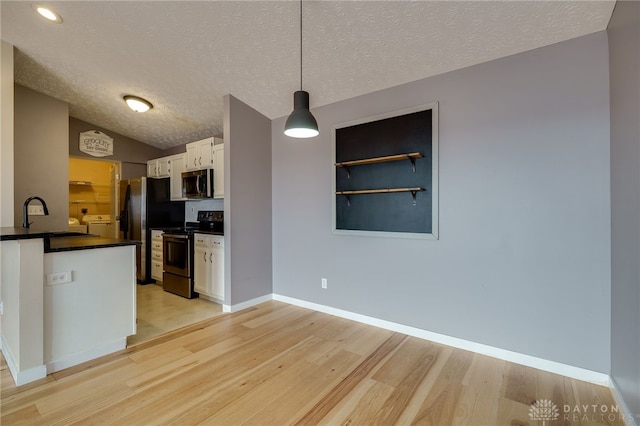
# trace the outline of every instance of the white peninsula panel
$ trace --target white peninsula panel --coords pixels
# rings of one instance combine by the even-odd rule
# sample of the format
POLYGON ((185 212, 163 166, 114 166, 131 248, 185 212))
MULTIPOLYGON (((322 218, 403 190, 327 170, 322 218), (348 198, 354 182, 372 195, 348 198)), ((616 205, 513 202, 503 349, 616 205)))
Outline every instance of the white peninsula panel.
POLYGON ((10 371, 17 386, 41 379, 47 375, 43 362, 43 315, 42 308, 43 304, 42 283, 43 270, 42 261, 44 247, 43 240, 38 238, 0 242, 0 251, 1 265, 0 269, 2 304, 3 308, 2 319, 2 351, 10 371))
POLYGON ((136 297, 135 246, 123 246, 97 249, 44 253, 44 359, 48 374, 125 348, 127 336, 136 334, 136 297), (67 282, 61 274, 71 272, 71 282, 67 282))

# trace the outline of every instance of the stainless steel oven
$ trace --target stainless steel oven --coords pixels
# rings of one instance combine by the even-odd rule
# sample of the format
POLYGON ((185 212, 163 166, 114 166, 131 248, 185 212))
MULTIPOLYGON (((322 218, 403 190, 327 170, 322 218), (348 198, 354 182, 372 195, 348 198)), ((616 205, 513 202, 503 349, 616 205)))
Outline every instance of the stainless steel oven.
POLYGON ((173 234, 169 232, 163 235, 163 265, 164 269, 163 276, 163 290, 191 299, 199 295, 193 290, 192 273, 192 242, 189 233, 177 233, 173 234))

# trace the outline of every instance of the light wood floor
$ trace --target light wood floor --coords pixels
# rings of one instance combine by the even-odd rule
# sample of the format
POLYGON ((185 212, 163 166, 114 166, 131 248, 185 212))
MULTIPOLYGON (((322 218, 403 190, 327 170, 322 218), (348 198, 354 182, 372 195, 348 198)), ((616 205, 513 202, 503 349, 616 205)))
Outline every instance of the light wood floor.
POLYGON ((127 337, 127 345, 137 344, 166 333, 213 317, 222 313, 222 306, 201 298, 189 299, 164 291, 160 282, 155 284, 137 285, 137 335, 127 337))
POLYGON ((613 405, 610 392, 605 388, 384 330, 279 302, 272 301, 232 314, 224 314, 100 360, 53 374, 39 382, 16 389, 4 364, 0 373, 2 425, 102 424, 131 425, 186 425, 201 424, 224 425, 258 424, 267 425, 335 425, 342 424, 365 425, 421 424, 428 425, 543 425, 543 421, 529 418, 531 404, 539 400, 549 400, 559 408, 559 421, 546 421, 546 425, 623 424, 618 419, 603 421, 597 416, 564 419, 563 405, 613 405))

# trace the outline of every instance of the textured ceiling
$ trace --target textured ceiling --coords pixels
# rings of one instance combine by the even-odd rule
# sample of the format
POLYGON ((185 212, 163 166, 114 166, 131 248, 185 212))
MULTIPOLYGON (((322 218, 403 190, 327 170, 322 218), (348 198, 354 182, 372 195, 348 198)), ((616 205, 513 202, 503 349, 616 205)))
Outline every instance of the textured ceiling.
MULTIPOLYGON (((47 23, 32 11, 31 2, 1 1, 1 39, 16 46, 15 68, 16 82, 69 103, 72 116, 160 148, 166 148, 223 132, 223 96, 230 93, 270 118, 285 116, 292 110, 292 93, 299 88, 299 3, 295 1, 104 1, 39 2, 52 6, 63 18, 63 24, 47 23), (149 99, 155 108, 142 115, 128 111, 121 98, 128 93, 149 99)), ((311 108, 606 29, 615 1, 310 1, 304 0, 303 84, 311 96, 311 108)))

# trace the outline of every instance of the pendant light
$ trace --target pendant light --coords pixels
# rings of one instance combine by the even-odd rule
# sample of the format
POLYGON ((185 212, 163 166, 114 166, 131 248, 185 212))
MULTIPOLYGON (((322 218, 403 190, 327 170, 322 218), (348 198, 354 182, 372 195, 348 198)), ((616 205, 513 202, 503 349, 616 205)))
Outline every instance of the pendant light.
POLYGON ((302 0, 300 0, 300 90, 294 93, 294 109, 286 121, 284 133, 288 136, 298 138, 308 138, 317 136, 319 134, 317 122, 309 109, 309 93, 302 90, 302 0))

